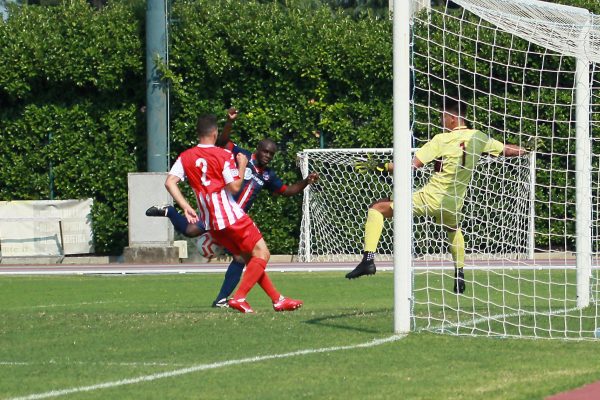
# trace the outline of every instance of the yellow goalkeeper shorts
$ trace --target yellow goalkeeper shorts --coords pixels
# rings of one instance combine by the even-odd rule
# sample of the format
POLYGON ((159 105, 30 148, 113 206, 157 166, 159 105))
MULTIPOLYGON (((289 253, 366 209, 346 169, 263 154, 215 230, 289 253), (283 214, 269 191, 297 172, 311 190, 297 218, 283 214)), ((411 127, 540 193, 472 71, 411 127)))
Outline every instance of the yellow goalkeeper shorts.
MULTIPOLYGON (((413 216, 426 216, 433 217, 437 223, 451 228, 455 228, 459 226, 460 220, 460 212, 453 208, 445 208, 440 205, 435 204, 431 201, 427 201, 427 196, 421 191, 417 191, 412 195, 413 216)), ((391 207, 393 209, 394 204, 392 200, 391 207)))

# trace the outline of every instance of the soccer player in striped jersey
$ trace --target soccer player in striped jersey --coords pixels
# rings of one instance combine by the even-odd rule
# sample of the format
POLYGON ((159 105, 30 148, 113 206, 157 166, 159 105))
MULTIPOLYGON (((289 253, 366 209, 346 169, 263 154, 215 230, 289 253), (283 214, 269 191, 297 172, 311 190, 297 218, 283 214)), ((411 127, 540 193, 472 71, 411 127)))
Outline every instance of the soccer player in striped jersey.
MULTIPOLYGON (((216 144, 229 150, 236 156, 240 152, 246 155, 249 161, 244 172, 242 187, 239 192, 232 195, 245 212, 249 211, 255 199, 262 189, 266 189, 273 195, 280 195, 286 197, 290 197, 302 192, 307 185, 315 183, 319 177, 317 173, 310 173, 306 178, 286 186, 269 165, 277 150, 276 144, 271 139, 264 139, 259 142, 256 151, 253 153, 238 146, 229 139, 233 121, 237 118, 237 110, 231 107, 228 111, 227 121, 221 134, 218 138, 216 144)), ((146 212, 146 216, 153 216, 168 217, 178 232, 188 237, 197 237, 206 231, 202 221, 192 224, 172 206, 152 206, 146 212)), ((212 302, 213 307, 228 307, 227 300, 239 282, 246 264, 242 257, 234 256, 225 274, 224 280, 216 299, 212 302)))
POLYGON ((191 225, 201 221, 217 242, 236 256, 242 256, 247 266, 239 287, 228 303, 230 307, 244 313, 254 312, 246 300, 248 293, 257 282, 272 300, 274 311, 292 311, 302 306, 303 302, 282 296, 276 289, 265 271, 270 255, 267 245, 260 232, 252 220, 234 199, 232 194, 240 191, 244 180, 240 178, 238 171, 245 171, 249 161, 243 153, 238 153, 236 157, 228 150, 215 146, 218 131, 216 117, 212 115, 203 115, 197 121, 198 145, 181 153, 168 175, 165 186, 173 198, 182 209, 187 220, 191 225), (177 185, 186 178, 193 189, 199 209, 199 213, 188 203, 177 185))
MULTIPOLYGON (((455 269, 454 292, 461 293, 465 292, 464 271, 465 247, 463 235, 460 228, 460 216, 467 188, 470 182, 473 170, 482 154, 510 157, 524 155, 526 150, 516 145, 504 144, 475 129, 468 129, 466 121, 466 105, 462 102, 446 98, 442 116, 442 125, 445 131, 439 134, 416 151, 413 161, 413 168, 418 169, 431 162, 435 161, 434 173, 424 187, 414 193, 412 197, 413 215, 433 217, 446 231, 455 269)), ((352 279, 365 275, 375 274, 376 268, 374 261, 375 253, 382 231, 384 218, 392 218, 394 203, 390 198, 379 200, 370 206, 366 220, 363 258, 356 268, 347 274, 345 278, 352 279)), ((368 163, 357 163, 355 167, 362 172, 369 170, 384 172, 393 172, 393 163, 372 164, 368 163)))

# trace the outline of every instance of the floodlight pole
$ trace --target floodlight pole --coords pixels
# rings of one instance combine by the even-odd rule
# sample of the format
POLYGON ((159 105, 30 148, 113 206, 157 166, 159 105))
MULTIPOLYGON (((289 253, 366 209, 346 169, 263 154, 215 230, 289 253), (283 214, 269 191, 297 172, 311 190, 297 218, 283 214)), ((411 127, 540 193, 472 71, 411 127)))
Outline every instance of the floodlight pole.
POLYGON ((395 208, 393 225, 394 273, 394 333, 405 333, 410 332, 412 284, 412 161, 411 151, 412 143, 410 125, 410 32, 411 0, 394 0, 393 25, 393 144, 394 180, 393 191, 395 208))
POLYGON ((147 132, 147 172, 168 172, 168 126, 167 122, 168 106, 167 96, 168 86, 161 78, 156 61, 167 62, 167 39, 166 6, 165 0, 147 0, 146 19, 146 106, 147 132))

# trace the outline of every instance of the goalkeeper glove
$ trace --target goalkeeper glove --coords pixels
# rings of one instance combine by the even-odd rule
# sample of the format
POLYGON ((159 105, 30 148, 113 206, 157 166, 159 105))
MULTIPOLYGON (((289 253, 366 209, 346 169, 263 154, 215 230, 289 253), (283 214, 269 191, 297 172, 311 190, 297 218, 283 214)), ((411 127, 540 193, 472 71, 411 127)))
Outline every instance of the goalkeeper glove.
POLYGON ((522 141, 522 147, 528 151, 533 151, 533 152, 537 151, 538 147, 541 148, 543 147, 543 141, 539 138, 535 136, 529 136, 529 137, 522 141))
POLYGON ((388 172, 388 163, 379 163, 374 160, 367 160, 365 161, 360 161, 355 163, 354 167, 356 172, 365 174, 368 171, 372 171, 382 173, 388 172))

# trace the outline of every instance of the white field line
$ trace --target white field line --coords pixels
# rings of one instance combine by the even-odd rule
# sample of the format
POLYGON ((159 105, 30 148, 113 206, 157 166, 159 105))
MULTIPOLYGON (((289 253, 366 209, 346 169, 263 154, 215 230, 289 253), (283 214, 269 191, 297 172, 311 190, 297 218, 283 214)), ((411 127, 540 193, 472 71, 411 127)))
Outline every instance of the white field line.
POLYGON ((503 319, 527 315, 543 315, 547 316, 565 314, 572 311, 578 310, 577 306, 573 308, 546 312, 535 312, 523 310, 514 313, 506 314, 499 314, 465 321, 457 323, 455 322, 449 322, 439 325, 427 328, 422 328, 418 331, 424 331, 437 332, 442 331, 448 328, 468 328, 482 322, 491 321, 498 321, 503 319))
POLYGON ((94 385, 78 387, 33 394, 21 397, 10 398, 9 400, 34 400, 62 396, 74 393, 94 391, 96 390, 140 383, 166 378, 183 375, 199 371, 207 370, 236 365, 259 362, 267 360, 279 359, 312 354, 323 353, 373 347, 387 343, 397 341, 405 337, 407 335, 395 335, 381 339, 376 339, 368 342, 352 345, 300 350, 293 352, 253 357, 219 362, 207 364, 200 364, 185 368, 132 378, 115 381, 111 381, 94 385))

